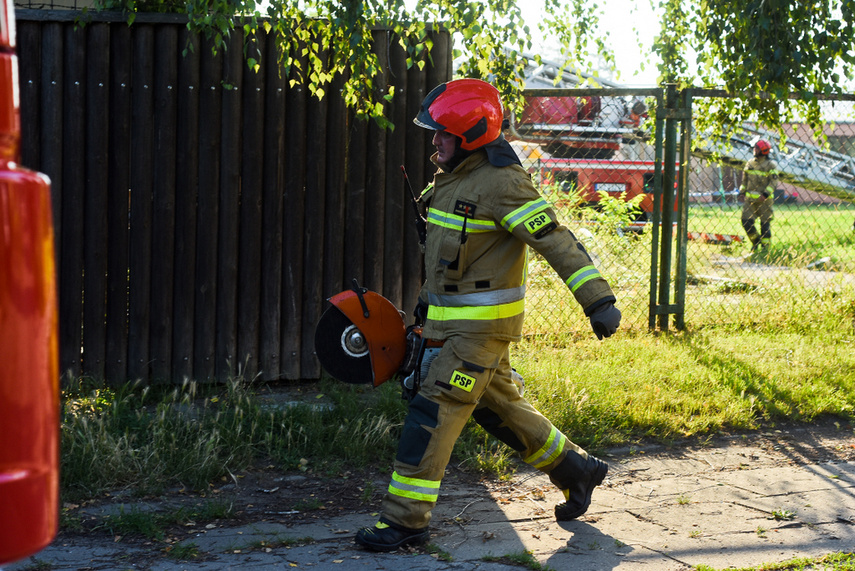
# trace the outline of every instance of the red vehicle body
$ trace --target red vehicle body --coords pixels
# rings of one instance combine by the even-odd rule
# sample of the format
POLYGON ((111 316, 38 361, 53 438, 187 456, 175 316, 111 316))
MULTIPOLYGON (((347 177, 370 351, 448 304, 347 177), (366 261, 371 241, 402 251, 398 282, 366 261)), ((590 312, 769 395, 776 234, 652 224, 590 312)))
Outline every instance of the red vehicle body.
POLYGON ((45 176, 19 166, 20 120, 14 16, 14 6, 11 0, 4 0, 0 6, 0 565, 26 557, 48 545, 55 536, 58 524, 59 430, 58 318, 50 184, 45 176))
POLYGON ((515 137, 531 142, 539 143, 547 153, 556 158, 573 158, 606 159, 613 157, 623 144, 638 137, 640 123, 647 116, 645 104, 637 99, 630 104, 610 98, 606 104, 601 96, 572 97, 568 96, 550 97, 526 97, 524 111, 514 122, 513 128, 515 137))
POLYGON ((639 128, 647 113, 646 105, 639 99, 628 101, 618 97, 584 96, 527 97, 523 112, 513 125, 512 134, 515 139, 538 145, 540 151, 535 162, 525 161, 530 171, 545 184, 555 184, 567 194, 566 199, 594 206, 601 200, 601 192, 628 201, 641 195, 639 220, 649 220, 653 211, 655 163, 649 160, 625 160, 617 158, 625 151, 645 140, 645 135, 639 128))
MULTIPOLYGON (((612 197, 630 200, 639 195, 643 196, 639 205, 644 219, 649 219, 653 209, 653 199, 654 163, 649 161, 623 161, 588 159, 572 159, 551 158, 538 160, 533 169, 544 183, 556 183, 567 195, 575 200, 579 199, 590 206, 600 201, 600 192, 606 192, 612 197)), ((676 200, 673 209, 677 210, 676 200)))

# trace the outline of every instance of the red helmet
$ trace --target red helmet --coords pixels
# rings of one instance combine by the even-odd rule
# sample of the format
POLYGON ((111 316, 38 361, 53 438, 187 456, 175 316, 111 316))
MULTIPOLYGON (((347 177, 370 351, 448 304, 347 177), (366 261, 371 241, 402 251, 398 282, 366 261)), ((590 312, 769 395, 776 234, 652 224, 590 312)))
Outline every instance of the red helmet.
POLYGON ((767 141, 763 139, 759 139, 754 145, 755 155, 768 156, 771 150, 771 144, 767 141))
POLYGON ((461 148, 469 151, 474 150, 494 141, 500 136, 503 119, 503 109, 498 89, 484 81, 470 78, 450 81, 433 89, 424 100, 414 123, 425 128, 435 130, 444 130, 462 139, 461 148))

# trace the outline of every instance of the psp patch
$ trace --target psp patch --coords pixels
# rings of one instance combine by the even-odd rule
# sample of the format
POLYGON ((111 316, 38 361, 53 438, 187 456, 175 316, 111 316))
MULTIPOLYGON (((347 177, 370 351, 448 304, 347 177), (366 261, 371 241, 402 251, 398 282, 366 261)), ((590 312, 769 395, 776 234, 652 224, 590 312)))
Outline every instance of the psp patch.
POLYGON ((540 212, 530 217, 523 222, 524 225, 531 235, 532 233, 538 240, 556 228, 556 225, 545 212, 540 212))
POLYGON ((475 378, 455 370, 452 374, 449 384, 452 386, 457 387, 467 392, 471 392, 475 384, 476 379, 475 378))

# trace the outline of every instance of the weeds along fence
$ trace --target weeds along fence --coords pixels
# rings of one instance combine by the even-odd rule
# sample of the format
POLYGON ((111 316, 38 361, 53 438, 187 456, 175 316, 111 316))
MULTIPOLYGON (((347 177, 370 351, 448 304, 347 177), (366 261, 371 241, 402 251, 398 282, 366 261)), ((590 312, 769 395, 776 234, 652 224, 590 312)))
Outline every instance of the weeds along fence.
POLYGON ((261 35, 252 54, 263 65, 255 74, 243 60, 241 29, 233 33, 231 48, 213 55, 207 42, 188 33, 184 17, 140 14, 130 27, 123 16, 93 13, 71 11, 17 10, 24 164, 52 178, 60 307, 60 364, 62 373, 104 379, 114 385, 141 378, 144 382, 223 381, 240 366, 246 378, 279 379, 319 378, 320 370, 313 348, 313 330, 329 296, 350 286, 352 278, 403 307, 414 306, 423 273, 400 166, 405 165, 415 186, 429 178, 429 135, 410 121, 428 90, 451 77, 450 38, 435 32, 432 63, 422 71, 406 68, 406 55, 388 31, 375 31, 375 45, 386 76, 377 84, 394 86, 396 94, 386 111, 398 128, 391 132, 351 117, 334 83, 320 102, 281 73, 273 42, 261 35))
MULTIPOLYGON (((797 313, 808 318, 812 307, 824 311, 817 300, 845 294, 850 304, 855 291, 855 158, 855 118, 850 101, 839 101, 826 109, 825 141, 817 141, 805 124, 786 125, 785 137, 748 124, 727 140, 708 140, 691 129, 691 97, 710 96, 707 92, 692 92, 679 109, 668 108, 666 94, 613 90, 528 90, 529 107, 515 122, 514 142, 527 167, 568 227, 580 238, 615 291, 627 327, 668 327, 669 314, 675 316, 678 327, 773 322, 785 308, 799 308, 797 313), (752 155, 751 145, 761 137, 771 141, 781 177, 774 194, 771 247, 766 252, 754 251, 741 220, 743 205, 737 198, 745 163, 752 155), (672 156, 675 198, 667 203, 662 194, 668 166, 667 156, 672 156), (670 155, 666 117, 680 118, 680 124, 671 131, 670 155)), ((534 255, 530 264, 526 332, 585 331, 586 320, 564 286, 543 260, 534 255)))

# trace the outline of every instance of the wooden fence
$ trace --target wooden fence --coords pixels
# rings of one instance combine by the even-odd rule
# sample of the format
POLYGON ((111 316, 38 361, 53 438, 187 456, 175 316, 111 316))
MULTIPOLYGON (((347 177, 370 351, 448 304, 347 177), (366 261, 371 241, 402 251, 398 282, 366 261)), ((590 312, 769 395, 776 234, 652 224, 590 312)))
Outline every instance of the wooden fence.
MULTIPOLYGON (((314 327, 330 295, 348 287, 353 277, 408 311, 415 302, 422 277, 421 261, 400 165, 405 165, 413 184, 420 188, 430 176, 430 134, 410 122, 428 89, 451 78, 451 41, 446 33, 434 33, 433 68, 407 70, 404 53, 387 31, 375 31, 375 46, 396 94, 386 113, 398 128, 384 131, 371 122, 355 121, 337 94, 337 84, 321 102, 280 74, 272 41, 259 37, 262 69, 257 73, 249 71, 240 48, 213 55, 204 41, 190 34, 182 17, 140 15, 131 27, 119 16, 95 15, 84 27, 74 23, 80 12, 17 10, 20 67, 23 165, 45 172, 52 179, 60 307, 60 366, 64 375, 93 377, 115 385, 139 379, 147 383, 179 383, 186 379, 221 382, 238 369, 261 380, 318 378, 321 370, 313 348, 314 327)), ((232 42, 243 43, 239 31, 232 42)))

